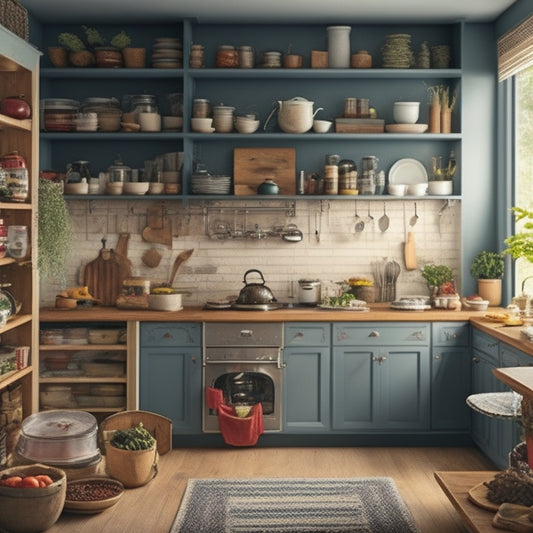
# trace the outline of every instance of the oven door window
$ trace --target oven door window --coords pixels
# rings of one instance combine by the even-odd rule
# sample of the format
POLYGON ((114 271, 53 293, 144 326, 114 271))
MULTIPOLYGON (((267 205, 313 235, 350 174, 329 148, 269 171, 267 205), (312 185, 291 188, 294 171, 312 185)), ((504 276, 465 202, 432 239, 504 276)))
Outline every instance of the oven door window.
POLYGON ((272 414, 274 410, 275 388, 273 380, 267 374, 256 372, 231 372, 223 374, 216 379, 213 385, 215 389, 222 389, 225 403, 229 405, 242 404, 254 405, 261 402, 264 415, 272 414))

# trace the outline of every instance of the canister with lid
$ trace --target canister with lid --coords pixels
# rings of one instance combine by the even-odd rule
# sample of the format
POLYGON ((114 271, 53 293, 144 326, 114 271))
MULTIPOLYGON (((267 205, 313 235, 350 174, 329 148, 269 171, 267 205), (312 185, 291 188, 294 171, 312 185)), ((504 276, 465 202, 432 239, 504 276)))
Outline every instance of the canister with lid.
POLYGON ((104 132, 110 132, 119 131, 122 114, 120 103, 116 98, 96 97, 90 97, 84 101, 81 107, 81 111, 84 113, 96 113, 98 117, 98 130, 104 132))
POLYGON ((29 193, 29 175, 24 158, 19 155, 17 151, 13 151, 0 157, 0 165, 7 173, 6 182, 6 186, 9 192, 9 200, 16 202, 24 202, 27 200, 29 193))
POLYGON ((76 127, 75 120, 77 114, 79 110, 79 102, 71 99, 56 98, 54 99, 45 99, 41 101, 41 110, 42 112, 41 121, 44 131, 57 132, 65 132, 74 131, 76 127))
POLYGON ((211 107, 209 99, 197 98, 193 100, 193 112, 192 116, 195 118, 209 118, 211 115, 211 107))
POLYGON ((237 68, 239 65, 239 52, 234 46, 230 45, 220 45, 217 50, 216 57, 216 66, 219 68, 237 68))
POLYGON ((238 48, 239 58, 239 68, 253 68, 255 64, 255 56, 253 47, 248 45, 243 45, 238 48))
POLYGON ((204 46, 199 44, 192 44, 190 51, 189 64, 190 68, 205 68, 204 57, 204 46))
POLYGON ((157 97, 154 95, 146 95, 137 95, 132 97, 132 111, 136 121, 141 127, 141 131, 152 132, 160 131, 161 127, 161 116, 159 112, 157 97))
POLYGON ((329 195, 338 195, 338 165, 324 165, 324 194, 329 195))
POLYGON ((213 126, 216 132, 221 133, 228 133, 233 131, 234 123, 234 118, 235 108, 230 106, 226 106, 222 104, 221 105, 213 106, 213 126))
POLYGON ((338 184, 339 194, 358 194, 357 183, 357 168, 355 162, 351 160, 341 160, 338 165, 338 184))

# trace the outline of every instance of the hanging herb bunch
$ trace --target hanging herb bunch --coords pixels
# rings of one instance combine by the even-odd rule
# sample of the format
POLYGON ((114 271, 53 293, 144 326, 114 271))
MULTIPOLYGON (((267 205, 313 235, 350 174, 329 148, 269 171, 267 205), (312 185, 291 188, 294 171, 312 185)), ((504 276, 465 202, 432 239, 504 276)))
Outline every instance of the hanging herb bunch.
POLYGON ((41 280, 57 278, 64 284, 65 280, 65 267, 67 256, 71 249, 73 241, 73 229, 72 222, 60 185, 49 180, 40 179, 38 190, 38 266, 41 280))

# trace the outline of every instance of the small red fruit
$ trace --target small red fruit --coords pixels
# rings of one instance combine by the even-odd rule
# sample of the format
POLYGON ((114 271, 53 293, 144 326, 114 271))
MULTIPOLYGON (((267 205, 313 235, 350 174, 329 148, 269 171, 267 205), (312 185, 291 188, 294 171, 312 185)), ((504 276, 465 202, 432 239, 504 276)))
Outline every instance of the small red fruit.
POLYGON ((27 476, 22 479, 21 487, 26 488, 38 488, 40 487, 39 480, 34 476, 27 476))

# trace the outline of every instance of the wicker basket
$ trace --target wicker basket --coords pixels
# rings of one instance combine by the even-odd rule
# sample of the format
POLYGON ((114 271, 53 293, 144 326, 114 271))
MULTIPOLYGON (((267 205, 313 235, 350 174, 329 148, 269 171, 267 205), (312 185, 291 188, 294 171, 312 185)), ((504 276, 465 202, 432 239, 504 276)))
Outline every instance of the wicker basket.
POLYGON ((27 41, 29 40, 29 32, 28 13, 19 0, 0 0, 0 24, 7 28, 9 30, 27 41))

